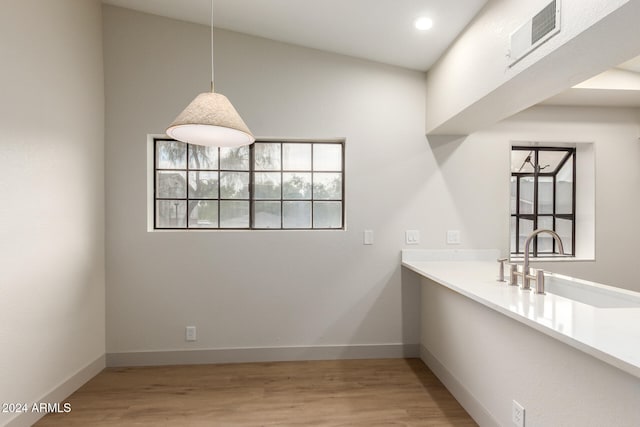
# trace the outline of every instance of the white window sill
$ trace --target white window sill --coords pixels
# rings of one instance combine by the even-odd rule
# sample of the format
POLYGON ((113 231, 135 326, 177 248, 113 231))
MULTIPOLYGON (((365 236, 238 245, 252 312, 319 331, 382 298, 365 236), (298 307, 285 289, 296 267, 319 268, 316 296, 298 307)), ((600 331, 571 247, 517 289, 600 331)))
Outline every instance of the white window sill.
MULTIPOLYGON (((595 257, 578 257, 556 256, 545 256, 541 257, 529 257, 530 262, 591 262, 595 261, 595 257)), ((524 256, 520 255, 515 256, 511 254, 510 261, 518 261, 520 262, 524 261, 524 256)))

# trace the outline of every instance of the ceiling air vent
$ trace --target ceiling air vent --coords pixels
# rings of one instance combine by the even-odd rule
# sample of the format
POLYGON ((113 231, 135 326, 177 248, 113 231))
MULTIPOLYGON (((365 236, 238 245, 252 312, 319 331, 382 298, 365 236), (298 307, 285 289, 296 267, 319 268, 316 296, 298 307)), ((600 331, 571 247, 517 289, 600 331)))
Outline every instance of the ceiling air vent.
POLYGON ((539 46, 560 32, 560 0, 554 0, 545 7, 530 20, 525 23, 512 34, 510 38, 509 66, 512 66, 522 59, 539 46))

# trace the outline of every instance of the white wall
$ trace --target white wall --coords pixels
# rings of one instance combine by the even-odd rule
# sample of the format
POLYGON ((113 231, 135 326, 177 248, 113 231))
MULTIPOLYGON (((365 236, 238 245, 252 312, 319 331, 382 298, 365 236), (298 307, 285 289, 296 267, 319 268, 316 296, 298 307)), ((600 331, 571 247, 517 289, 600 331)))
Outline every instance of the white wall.
POLYGON ((508 248, 509 146, 512 141, 594 142, 596 149, 597 261, 589 263, 553 263, 548 269, 640 291, 631 271, 617 267, 633 257, 631 242, 638 231, 631 218, 639 203, 635 195, 610 190, 638 186, 638 172, 632 167, 637 151, 638 122, 637 111, 549 107, 532 109, 491 128, 462 139, 424 138, 424 81, 419 73, 225 31, 216 31, 216 88, 229 97, 257 136, 325 138, 347 137, 347 231, 283 232, 147 232, 146 134, 162 133, 167 124, 198 92, 207 90, 209 81, 208 28, 112 7, 104 7, 107 108, 107 353, 117 354, 152 351, 367 345, 416 343, 418 339, 418 284, 411 276, 402 278, 398 260, 406 229, 421 229, 423 247, 444 249, 446 230, 462 230, 461 248, 508 248), (197 325, 199 338, 197 343, 184 343, 184 326, 197 325), (362 230, 375 230, 375 246, 362 246, 362 230), (624 169, 625 176, 610 173, 624 169))
POLYGON ((107 114, 107 353, 195 349, 208 349, 417 344, 419 337, 419 288, 416 283, 402 284, 399 258, 406 229, 422 229, 424 244, 437 245, 445 235, 432 233, 431 212, 443 192, 424 133, 424 74, 221 30, 215 33, 216 90, 228 96, 257 137, 346 138, 346 231, 259 231, 147 232, 146 137, 161 132, 198 92, 209 90, 209 29, 201 26, 112 7, 104 7, 107 114), (197 325, 198 342, 184 343, 184 326, 197 325), (363 229, 375 230, 375 246, 362 246, 363 229))
POLYGON ((525 407, 525 426, 530 427, 564 426, 569 427, 600 427, 604 426, 631 427, 640 425, 640 413, 637 407, 640 396, 640 380, 595 358, 530 328, 427 279, 422 280, 422 343, 428 352, 423 354, 424 358, 482 427, 515 425, 511 421, 512 399, 525 407))
POLYGON ((552 38, 512 67, 508 67, 508 53, 511 33, 540 11, 551 0, 496 0, 489 2, 450 48, 428 72, 427 86, 426 131, 430 134, 468 134, 491 125, 616 65, 640 54, 640 42, 636 35, 636 18, 640 12, 640 3, 627 0, 562 0, 561 32, 552 38))
POLYGON ((635 243, 640 235, 640 225, 636 219, 636 213, 640 207, 640 172, 636 166, 640 157, 640 123, 637 109, 554 107, 533 107, 486 130, 465 137, 455 138, 429 138, 437 162, 448 188, 448 199, 456 201, 446 208, 453 210, 449 215, 453 222, 449 226, 462 230, 462 248, 500 248, 504 254, 508 254, 509 194, 509 164, 510 143, 516 141, 559 142, 588 142, 594 144, 595 158, 595 262, 554 262, 540 265, 545 269, 603 283, 640 291, 640 283, 630 266, 635 264, 635 243))
MULTIPOLYGON (((0 87, 0 200, 0 402, 21 402, 30 403, 60 399, 104 366, 105 342, 104 203, 104 101, 100 5, 98 1, 60 0, 53 2, 36 0, 4 1, 0 1, 0 53, 2 60, 0 87)), ((13 425, 30 425, 35 416, 27 416, 15 421, 13 425)), ((0 426, 9 422, 16 414, 0 413, 0 426)))

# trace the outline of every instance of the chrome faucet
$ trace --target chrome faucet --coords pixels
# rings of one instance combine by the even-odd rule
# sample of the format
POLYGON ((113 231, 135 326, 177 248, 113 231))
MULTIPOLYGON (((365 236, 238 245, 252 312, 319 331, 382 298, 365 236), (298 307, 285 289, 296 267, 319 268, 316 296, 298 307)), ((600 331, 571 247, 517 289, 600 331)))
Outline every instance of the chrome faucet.
POLYGON ((541 294, 545 294, 544 283, 544 275, 542 270, 535 270, 531 275, 529 264, 530 251, 529 250, 531 242, 536 235, 543 233, 548 233, 554 238, 558 245, 559 254, 564 254, 564 247, 558 234, 552 230, 546 229, 537 229, 530 234, 525 241, 524 254, 524 259, 522 272, 519 272, 514 268, 511 275, 511 284, 516 285, 515 281, 518 275, 522 275, 522 289, 526 290, 530 289, 531 280, 536 280, 536 293, 541 294))

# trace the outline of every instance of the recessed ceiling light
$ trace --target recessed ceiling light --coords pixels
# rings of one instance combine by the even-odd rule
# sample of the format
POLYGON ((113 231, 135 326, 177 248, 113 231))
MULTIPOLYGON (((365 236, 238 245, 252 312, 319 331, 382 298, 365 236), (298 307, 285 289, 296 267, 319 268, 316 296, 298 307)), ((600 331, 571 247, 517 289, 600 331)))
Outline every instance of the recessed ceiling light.
POLYGON ((423 31, 425 31, 431 29, 433 25, 433 21, 429 18, 425 17, 421 17, 416 20, 414 24, 416 29, 423 31))

